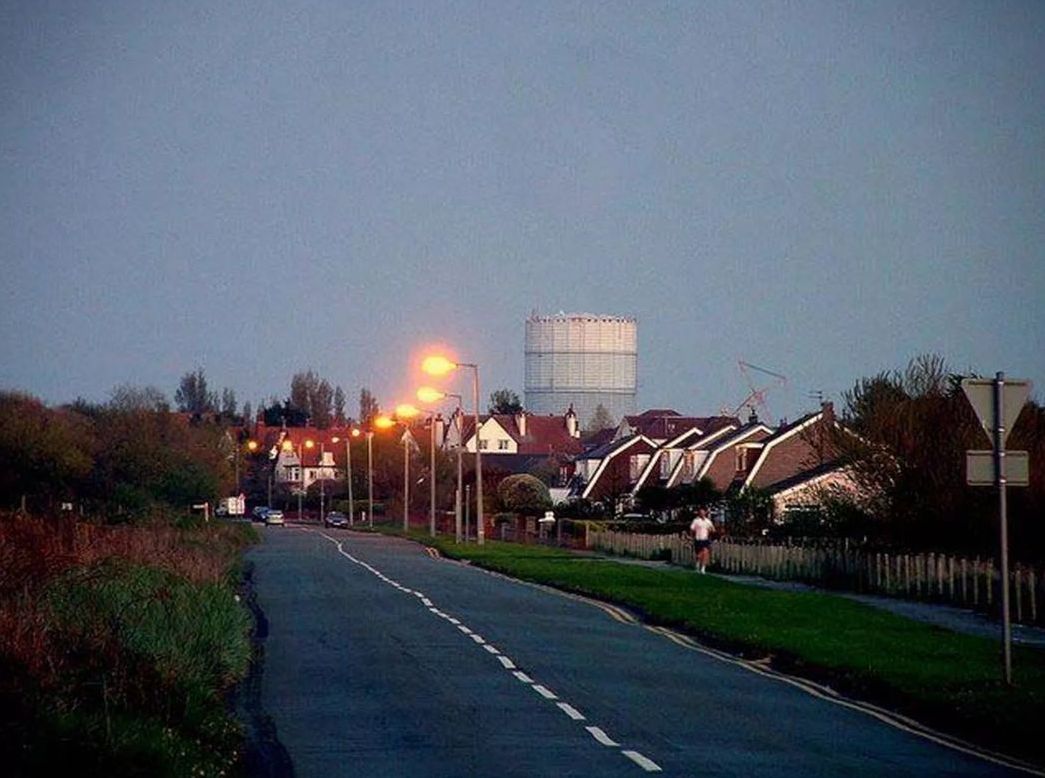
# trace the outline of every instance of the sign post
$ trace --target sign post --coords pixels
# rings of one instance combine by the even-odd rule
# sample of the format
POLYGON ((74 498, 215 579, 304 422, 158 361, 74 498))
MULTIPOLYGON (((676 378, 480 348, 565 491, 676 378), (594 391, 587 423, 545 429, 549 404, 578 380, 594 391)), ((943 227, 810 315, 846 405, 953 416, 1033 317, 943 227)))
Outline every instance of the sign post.
MULTIPOLYGON (((967 378, 961 381, 962 388, 985 430, 991 437, 993 448, 993 483, 998 489, 999 509, 1003 671, 1006 684, 1012 685, 1010 594, 1006 487, 1010 481, 1013 486, 1029 484, 1029 467, 1008 467, 1008 460, 1027 464, 1026 452, 1006 452, 1005 447, 1006 439, 1029 395, 1031 384, 1025 380, 1006 380, 1003 372, 997 372, 994 380, 967 378)), ((967 455, 967 482, 971 485, 985 485, 981 464, 985 452, 969 451, 967 455)))

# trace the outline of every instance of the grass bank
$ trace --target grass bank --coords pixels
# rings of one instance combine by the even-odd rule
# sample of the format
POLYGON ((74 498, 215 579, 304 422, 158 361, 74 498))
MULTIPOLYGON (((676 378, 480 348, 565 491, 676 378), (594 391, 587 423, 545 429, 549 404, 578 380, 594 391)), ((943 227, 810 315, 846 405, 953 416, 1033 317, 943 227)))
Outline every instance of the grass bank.
POLYGON ((84 775, 221 776, 233 770, 241 743, 239 728, 225 711, 224 692, 247 672, 251 656, 250 615, 236 597, 240 552, 257 537, 249 525, 107 527, 80 523, 70 519, 0 516, 0 760, 16 775, 84 775))
POLYGON ((774 667, 826 683, 843 693, 880 703, 952 734, 1045 765, 1045 741, 1040 736, 1040 722, 1045 710, 1045 651, 1016 647, 1014 657, 1016 688, 1007 688, 999 679, 999 647, 995 641, 954 633, 830 594, 777 591, 745 586, 683 570, 649 568, 581 557, 565 550, 488 541, 482 548, 415 534, 417 540, 438 547, 446 556, 467 560, 493 570, 621 604, 640 612, 651 622, 678 628, 708 643, 753 658, 770 657, 774 667))

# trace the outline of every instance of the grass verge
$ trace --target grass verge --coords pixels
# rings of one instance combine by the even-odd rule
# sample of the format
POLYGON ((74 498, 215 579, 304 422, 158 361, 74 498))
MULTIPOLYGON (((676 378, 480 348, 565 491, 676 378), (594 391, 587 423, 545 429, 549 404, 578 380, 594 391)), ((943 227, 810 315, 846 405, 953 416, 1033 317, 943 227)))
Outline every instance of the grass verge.
POLYGON ((1016 647, 1014 657, 1015 688, 1007 688, 999 679, 999 647, 995 641, 948 631, 830 594, 760 589, 677 569, 655 569, 581 557, 566 550, 489 541, 481 547, 415 534, 413 538, 436 547, 448 557, 467 560, 490 569, 627 606, 654 623, 681 629, 706 643, 752 658, 770 657, 774 667, 828 684, 845 694, 879 703, 956 736, 1045 765, 1045 741, 1040 736, 1040 722, 1045 709, 1045 651, 1016 647))
POLYGON ((226 711, 224 693, 246 673, 251 658, 250 615, 236 597, 239 552, 256 536, 248 525, 113 527, 86 525, 69 520, 0 516, 0 557, 6 564, 0 578, 0 758, 12 775, 87 775, 224 776, 233 769, 242 741, 239 727, 226 711))

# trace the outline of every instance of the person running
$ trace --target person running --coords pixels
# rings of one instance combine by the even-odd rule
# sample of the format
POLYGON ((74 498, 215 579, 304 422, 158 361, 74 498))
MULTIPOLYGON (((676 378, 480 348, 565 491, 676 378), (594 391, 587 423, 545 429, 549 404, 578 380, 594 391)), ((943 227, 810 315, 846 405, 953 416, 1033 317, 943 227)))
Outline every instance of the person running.
POLYGON ((695 567, 699 573, 704 574, 710 559, 710 550, 711 544, 710 535, 716 531, 714 525, 709 517, 708 507, 699 507, 697 511, 697 515, 691 523, 689 529, 693 538, 695 562, 695 567))

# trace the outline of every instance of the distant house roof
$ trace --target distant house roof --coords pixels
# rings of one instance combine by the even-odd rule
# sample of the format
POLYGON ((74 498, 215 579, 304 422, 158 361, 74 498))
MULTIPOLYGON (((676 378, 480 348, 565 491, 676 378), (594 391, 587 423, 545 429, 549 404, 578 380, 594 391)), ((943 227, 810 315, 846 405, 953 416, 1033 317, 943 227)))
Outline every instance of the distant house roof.
POLYGON ((698 429, 703 433, 731 424, 735 425, 739 423, 735 417, 727 416, 684 416, 671 409, 654 409, 632 416, 626 416, 618 429, 618 437, 625 437, 629 434, 641 434, 656 440, 670 440, 692 429, 698 429))
MULTIPOLYGON (((515 414, 480 415, 480 423, 484 424, 492 418, 516 442, 518 455, 537 455, 546 457, 552 454, 579 454, 582 450, 581 441, 569 434, 564 415, 539 415, 526 413, 524 422, 525 434, 519 428, 520 416, 515 414)), ((462 437, 466 445, 474 436, 474 417, 467 416, 462 419, 462 437)), ((508 455, 485 452, 491 456, 501 457, 508 455)))

